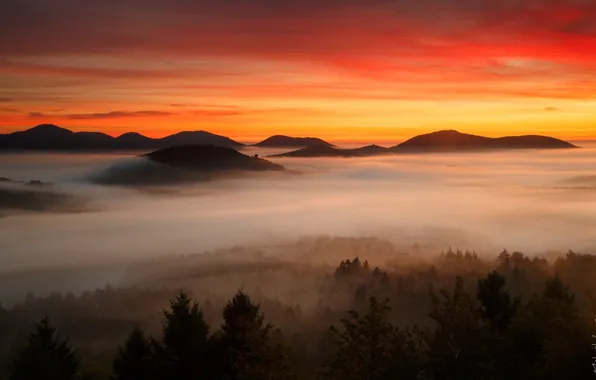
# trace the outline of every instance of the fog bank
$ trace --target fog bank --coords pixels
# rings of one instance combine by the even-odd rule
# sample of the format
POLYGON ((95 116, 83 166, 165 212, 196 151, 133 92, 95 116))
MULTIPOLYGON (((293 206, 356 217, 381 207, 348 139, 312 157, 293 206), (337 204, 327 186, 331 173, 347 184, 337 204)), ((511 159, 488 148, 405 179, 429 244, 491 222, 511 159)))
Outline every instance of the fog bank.
POLYGON ((0 219, 0 256, 3 272, 24 268, 120 263, 171 254, 187 254, 236 245, 266 245, 295 240, 304 235, 377 236, 399 245, 407 246, 414 243, 434 249, 453 247, 467 248, 491 254, 500 249, 521 250, 528 254, 573 250, 594 253, 596 242, 596 190, 593 179, 596 174, 596 150, 588 147, 580 150, 439 154, 340 159, 277 159, 272 161, 303 173, 281 178, 261 177, 223 180, 175 187, 156 193, 93 185, 86 179, 109 166, 135 159, 130 155, 81 155, 37 154, 0 156, 0 175, 18 180, 39 180, 55 182, 66 192, 90 198, 96 211, 73 214, 14 214, 0 219))

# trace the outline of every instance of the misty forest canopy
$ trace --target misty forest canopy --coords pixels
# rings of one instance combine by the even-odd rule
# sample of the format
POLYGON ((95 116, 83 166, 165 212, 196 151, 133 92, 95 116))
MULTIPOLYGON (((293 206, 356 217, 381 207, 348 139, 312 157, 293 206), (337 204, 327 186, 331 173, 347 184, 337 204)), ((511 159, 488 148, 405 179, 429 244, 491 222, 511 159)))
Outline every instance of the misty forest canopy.
POLYGON ((0 309, 0 349, 4 379, 150 379, 335 379, 348 380, 421 379, 452 380, 473 379, 593 379, 591 337, 595 332, 596 256, 571 252, 553 260, 506 251, 484 260, 474 252, 449 249, 426 263, 406 255, 385 261, 381 267, 371 263, 380 261, 373 249, 329 267, 303 256, 301 260, 285 260, 236 247, 228 252, 170 258, 130 267, 122 287, 106 287, 79 295, 57 294, 41 297, 30 295, 12 307, 0 309))

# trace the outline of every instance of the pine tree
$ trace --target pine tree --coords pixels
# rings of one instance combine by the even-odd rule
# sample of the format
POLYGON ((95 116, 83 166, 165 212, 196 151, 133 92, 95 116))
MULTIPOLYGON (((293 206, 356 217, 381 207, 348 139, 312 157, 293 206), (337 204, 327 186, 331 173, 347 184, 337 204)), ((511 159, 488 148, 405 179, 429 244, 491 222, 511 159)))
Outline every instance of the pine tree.
POLYGON ((170 304, 170 310, 164 312, 162 347, 156 344, 155 350, 157 351, 163 378, 176 380, 197 379, 208 377, 209 368, 197 364, 206 362, 207 348, 207 340, 209 333, 209 327, 205 321, 203 314, 197 303, 193 301, 182 291, 170 304))
POLYGON ((429 340, 429 360, 427 366, 432 378, 448 380, 475 379, 490 379, 495 370, 490 350, 486 329, 484 329, 474 297, 464 289, 463 280, 458 277, 453 291, 442 289, 439 296, 433 293, 431 297, 432 304, 430 316, 435 322, 437 326, 429 340))
POLYGON ((369 301, 369 307, 366 315, 361 315, 355 311, 350 311, 350 318, 342 320, 341 330, 334 327, 330 329, 335 336, 336 346, 334 351, 324 370, 328 378, 340 380, 379 380, 400 378, 405 379, 415 379, 417 368, 415 353, 408 341, 409 337, 407 332, 398 330, 387 319, 390 309, 386 302, 379 302, 372 296, 369 301))
POLYGON ((151 342, 145 336, 143 332, 139 327, 135 327, 129 335, 123 347, 120 347, 113 364, 113 380, 135 380, 139 379, 150 380, 155 378, 154 357, 151 342))
POLYGON ((260 310, 260 306, 254 303, 246 293, 239 291, 225 306, 223 312, 224 322, 219 333, 213 338, 218 351, 219 374, 218 379, 234 380, 273 379, 282 379, 287 377, 286 358, 280 343, 273 337, 276 332, 273 325, 265 322, 265 318, 260 310))
POLYGON ((480 315, 489 325, 492 331, 500 335, 506 330, 519 305, 519 300, 513 300, 509 292, 506 287, 506 279, 495 271, 493 271, 486 277, 478 280, 477 294, 477 298, 480 303, 480 315))
POLYGON ((47 317, 35 326, 35 331, 29 336, 27 345, 19 351, 12 364, 9 379, 14 380, 69 380, 74 379, 79 367, 79 359, 69 344, 68 340, 60 340, 57 336, 55 327, 51 325, 47 317))

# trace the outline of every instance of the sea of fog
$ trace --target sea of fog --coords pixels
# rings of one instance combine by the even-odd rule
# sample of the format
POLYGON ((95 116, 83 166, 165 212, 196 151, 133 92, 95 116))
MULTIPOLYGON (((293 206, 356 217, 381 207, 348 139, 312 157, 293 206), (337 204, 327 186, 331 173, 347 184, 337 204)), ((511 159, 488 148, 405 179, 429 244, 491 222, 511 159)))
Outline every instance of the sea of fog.
MULTIPOLYGON (((187 254, 237 245, 259 245, 295 240, 303 236, 325 234, 337 236, 377 236, 393 242, 408 244, 440 239, 439 246, 466 248, 492 255, 505 248, 531 254, 573 251, 596 253, 596 144, 575 150, 408 155, 367 158, 277 158, 272 160, 300 173, 291 175, 245 179, 231 179, 186 185, 158 193, 93 185, 87 179, 110 166, 140 159, 133 154, 0 154, 0 176, 18 180, 39 180, 53 182, 58 190, 89 198, 93 211, 71 214, 49 213, 17 213, 0 218, 0 267, 3 274, 28 268, 91 265, 107 265, 172 254, 187 254)), ((248 150, 244 152, 264 155, 276 152, 248 150)))

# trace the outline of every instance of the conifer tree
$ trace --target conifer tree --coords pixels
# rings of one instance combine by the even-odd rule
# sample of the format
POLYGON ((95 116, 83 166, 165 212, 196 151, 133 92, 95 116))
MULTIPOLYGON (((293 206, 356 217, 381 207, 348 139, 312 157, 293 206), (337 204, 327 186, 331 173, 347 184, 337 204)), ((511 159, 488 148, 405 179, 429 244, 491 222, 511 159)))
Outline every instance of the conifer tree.
POLYGON ((137 326, 130 333, 123 347, 120 347, 113 364, 113 375, 112 380, 134 380, 141 379, 150 380, 155 378, 154 357, 151 342, 145 336, 142 330, 137 326))
POLYGON ((219 379, 234 380, 250 380, 257 379, 270 380, 287 378, 286 358, 280 343, 273 337, 276 331, 273 325, 265 322, 265 318, 258 304, 253 303, 249 296, 240 290, 225 306, 223 312, 224 321, 220 333, 215 336, 219 366, 219 379))
POLYGON ((208 378, 209 368, 201 364, 206 364, 207 346, 207 340, 209 333, 209 327, 205 321, 203 314, 197 303, 192 301, 185 292, 181 292, 174 300, 170 301, 170 310, 164 312, 162 347, 155 347, 163 378, 179 380, 208 378))
POLYGON ((491 330, 500 336, 506 330, 519 305, 519 300, 513 299, 506 287, 506 278, 494 271, 478 281, 477 294, 477 299, 480 303, 480 315, 488 323, 491 330))
POLYGON ((35 327, 35 331, 30 334, 27 345, 18 352, 12 364, 10 372, 10 380, 68 380, 75 379, 79 366, 79 359, 69 344, 68 340, 62 340, 57 337, 56 328, 50 324, 49 320, 46 316, 35 327))
POLYGON ((406 379, 414 379, 417 371, 416 353, 409 341, 410 337, 407 331, 401 331, 392 325, 388 320, 389 307, 386 302, 380 302, 372 296, 369 300, 369 307, 366 315, 361 315, 355 311, 350 311, 350 317, 342 320, 341 330, 332 326, 331 331, 335 335, 336 347, 324 371, 329 379, 356 380, 379 380, 399 378, 406 379))

